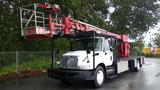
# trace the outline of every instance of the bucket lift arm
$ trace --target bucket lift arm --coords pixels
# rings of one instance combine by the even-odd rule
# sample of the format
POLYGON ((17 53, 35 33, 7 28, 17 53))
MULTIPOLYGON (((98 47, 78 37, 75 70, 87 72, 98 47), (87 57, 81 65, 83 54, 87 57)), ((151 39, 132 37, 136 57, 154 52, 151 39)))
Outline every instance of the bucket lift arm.
POLYGON ((70 16, 66 16, 62 17, 61 22, 57 22, 58 19, 57 16, 60 12, 61 11, 59 6, 58 5, 42 4, 36 3, 38 4, 34 4, 34 8, 33 10, 27 9, 25 8, 27 7, 23 7, 20 9, 21 23, 21 30, 23 34, 22 35, 26 37, 28 39, 35 39, 52 38, 55 34, 56 36, 59 32, 62 33, 64 34, 62 35, 70 35, 74 34, 72 32, 78 31, 79 32, 88 32, 93 31, 99 34, 104 34, 102 35, 110 36, 122 41, 124 43, 122 44, 117 46, 118 52, 119 50, 119 55, 123 57, 127 57, 129 54, 129 50, 130 46, 128 42, 128 37, 125 35, 119 35, 97 27, 83 22, 77 20, 73 20, 70 16), (34 20, 31 20, 31 18, 28 19, 24 18, 26 10, 30 11, 34 16, 35 17, 34 20), (23 26, 25 20, 29 20, 27 22, 33 21, 35 23, 30 25, 32 26, 27 25, 29 24, 25 25, 25 28, 23 28, 24 24, 23 26), (37 15, 41 12, 39 11, 43 11, 43 16, 41 17, 37 15), (44 24, 39 24, 40 21, 44 22, 42 23, 44 24), (53 14, 56 17, 54 18, 53 19, 53 14), (43 19, 40 19, 41 18, 43 19))

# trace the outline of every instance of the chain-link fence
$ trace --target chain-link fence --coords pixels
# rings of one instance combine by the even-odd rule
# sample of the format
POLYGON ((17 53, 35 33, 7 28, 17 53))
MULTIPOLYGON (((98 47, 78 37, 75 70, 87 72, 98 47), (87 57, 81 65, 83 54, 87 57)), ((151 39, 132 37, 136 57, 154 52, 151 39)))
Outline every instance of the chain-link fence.
MULTIPOLYGON (((50 68, 51 62, 51 53, 52 55, 51 51, 44 51, 38 52, 40 51, 36 52, 32 51, 33 52, 0 52, 0 76, 3 75, 5 75, 15 73, 20 73, 24 71, 35 70, 46 70, 49 66, 50 68)), ((54 56, 55 58, 55 53, 54 56)), ((54 63, 56 63, 55 61, 54 63)))

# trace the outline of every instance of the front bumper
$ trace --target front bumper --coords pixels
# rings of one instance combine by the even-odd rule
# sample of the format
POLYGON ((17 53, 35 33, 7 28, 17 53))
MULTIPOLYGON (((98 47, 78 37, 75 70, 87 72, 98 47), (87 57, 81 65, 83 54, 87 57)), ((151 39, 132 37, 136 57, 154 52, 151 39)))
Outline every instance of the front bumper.
POLYGON ((77 70, 63 69, 48 69, 48 76, 55 79, 62 80, 93 80, 94 78, 94 71, 92 70, 77 70))

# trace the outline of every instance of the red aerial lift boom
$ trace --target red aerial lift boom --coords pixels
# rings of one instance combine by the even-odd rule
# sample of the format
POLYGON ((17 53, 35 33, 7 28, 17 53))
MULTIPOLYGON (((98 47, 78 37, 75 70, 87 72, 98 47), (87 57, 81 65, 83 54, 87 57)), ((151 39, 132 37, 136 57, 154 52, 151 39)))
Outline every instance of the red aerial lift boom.
POLYGON ((93 31, 97 33, 102 34, 104 35, 113 37, 123 42, 121 45, 117 45, 117 47, 118 55, 121 57, 128 57, 129 53, 129 50, 130 46, 128 42, 128 37, 125 35, 119 35, 97 27, 83 22, 77 20, 73 20, 70 16, 64 16, 61 18, 63 19, 58 21, 58 17, 57 16, 60 12, 61 11, 59 6, 57 5, 51 5, 47 3, 43 4, 36 3, 38 4, 34 4, 34 10, 30 10, 30 8, 26 9, 26 7, 29 7, 33 5, 28 5, 23 7, 20 9, 21 25, 22 35, 26 37, 28 39, 38 39, 51 38, 58 34, 59 32, 63 33, 63 35, 72 35, 74 31, 75 32, 88 32, 93 31), (23 16, 27 14, 30 14, 30 17, 25 17, 23 16), (43 10, 44 13, 39 12, 38 10, 43 10), (32 26, 29 26, 29 23, 31 22, 35 23, 30 25, 32 26), (55 15, 54 17, 52 16, 55 15), (57 31, 58 33, 56 33, 57 31), (26 25, 23 25, 24 24, 26 25))

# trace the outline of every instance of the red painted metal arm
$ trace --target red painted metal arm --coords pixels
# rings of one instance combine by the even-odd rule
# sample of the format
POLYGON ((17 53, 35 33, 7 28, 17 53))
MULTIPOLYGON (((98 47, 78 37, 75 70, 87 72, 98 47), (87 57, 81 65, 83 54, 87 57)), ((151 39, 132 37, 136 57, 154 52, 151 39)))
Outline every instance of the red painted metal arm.
MULTIPOLYGON (((49 4, 33 4, 37 6, 33 8, 35 9, 34 10, 38 11, 39 9, 43 9, 47 11, 45 12, 48 17, 48 23, 47 21, 48 26, 42 25, 38 25, 40 26, 35 25, 34 27, 28 27, 24 29, 26 29, 24 33, 26 34, 26 37, 31 39, 32 38, 36 39, 43 38, 52 38, 52 36, 57 35, 57 30, 58 32, 60 31, 64 33, 62 34, 69 35, 73 34, 71 32, 72 29, 76 31, 86 32, 93 31, 94 31, 99 34, 103 34, 104 35, 113 37, 123 42, 122 44, 118 45, 117 44, 117 49, 119 56, 126 57, 129 55, 129 46, 130 48, 128 41, 128 37, 125 35, 120 35, 110 32, 107 31, 103 29, 97 27, 90 24, 85 23, 77 20, 72 20, 69 16, 65 17, 62 17, 62 23, 57 23, 58 19, 59 18, 55 17, 56 21, 54 22, 52 15, 55 14, 54 16, 57 16, 60 11, 60 9, 58 5, 53 5, 53 6, 49 4)), ((37 18, 36 15, 35 18, 37 18)), ((43 19, 45 19, 44 16, 43 19)), ((45 22, 45 21, 46 20, 42 21, 45 22)))
POLYGON ((103 29, 97 27, 83 22, 76 20, 71 20, 71 18, 69 17, 63 17, 63 23, 65 26, 64 30, 65 34, 70 34, 70 30, 73 29, 80 31, 86 32, 91 31, 95 31, 95 32, 109 36, 111 36, 121 40, 124 42, 128 42, 127 39, 128 41, 128 37, 125 35, 120 35, 110 32, 107 31, 103 29))
POLYGON ((109 32, 105 30, 89 24, 76 20, 70 20, 72 19, 68 16, 69 17, 63 17, 62 19, 62 23, 53 23, 52 20, 51 13, 58 13, 60 12, 60 8, 59 7, 55 5, 56 6, 53 6, 49 4, 37 4, 37 8, 40 8, 48 10, 49 14, 48 15, 48 22, 50 33, 52 36, 52 31, 54 31, 54 29, 58 29, 63 30, 64 34, 71 34, 71 29, 77 30, 85 32, 91 31, 95 31, 95 32, 110 36, 114 37, 123 41, 123 42, 127 42, 128 38, 126 35, 120 35, 110 32, 109 32))

